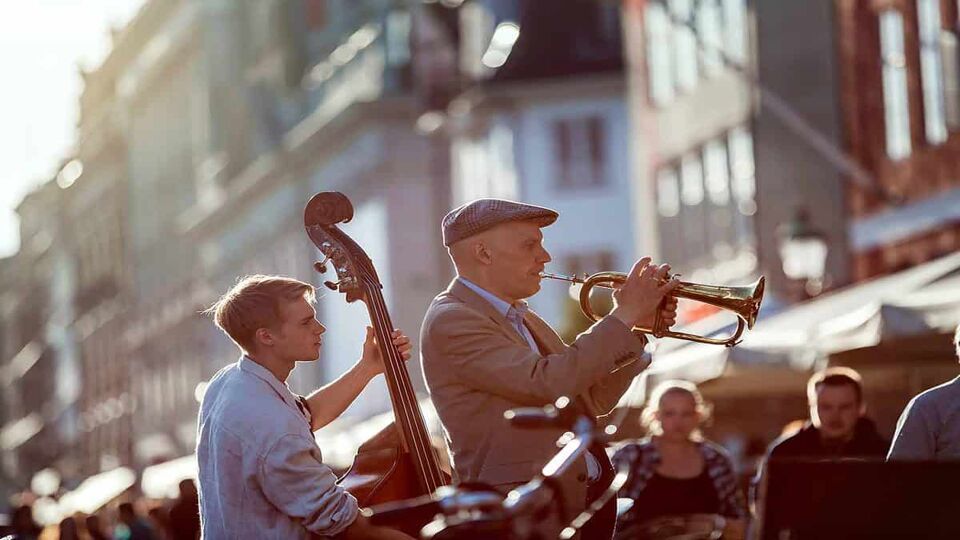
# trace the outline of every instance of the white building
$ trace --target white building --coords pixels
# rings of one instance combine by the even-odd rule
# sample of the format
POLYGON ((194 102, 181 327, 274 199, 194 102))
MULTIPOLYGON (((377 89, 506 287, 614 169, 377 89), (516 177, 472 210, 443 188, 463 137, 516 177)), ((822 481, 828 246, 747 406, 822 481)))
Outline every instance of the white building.
MULTIPOLYGON (((474 86, 454 101, 449 110, 452 144, 454 206, 480 197, 501 197, 549 207, 560 212, 560 218, 545 231, 545 245, 553 259, 547 270, 565 274, 615 270, 626 271, 644 249, 634 230, 635 209, 630 179, 630 128, 621 58, 618 7, 568 3, 551 5, 554 17, 543 19, 539 6, 508 2, 474 2, 463 7, 461 69, 476 76, 474 86), (513 24, 519 26, 519 36, 503 52, 508 56, 499 68, 491 58, 513 24), (561 43, 550 37, 556 33, 574 33, 561 43), (537 24, 524 25, 525 21, 536 19, 537 24)), ((544 280, 542 292, 533 298, 532 307, 559 330, 568 326, 568 287, 560 282, 544 280)))

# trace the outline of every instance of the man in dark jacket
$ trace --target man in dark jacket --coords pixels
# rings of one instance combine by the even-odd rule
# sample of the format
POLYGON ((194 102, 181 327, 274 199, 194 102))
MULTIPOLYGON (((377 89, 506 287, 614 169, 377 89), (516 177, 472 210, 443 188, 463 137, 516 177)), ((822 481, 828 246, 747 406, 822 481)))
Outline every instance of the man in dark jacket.
POLYGON ((808 383, 807 391, 810 408, 810 422, 797 433, 779 439, 773 443, 768 451, 767 460, 786 458, 831 459, 851 457, 884 458, 890 443, 881 437, 872 421, 865 417, 866 407, 863 398, 861 378, 855 370, 842 367, 834 367, 818 372, 812 376, 808 383))
POLYGON ((878 432, 873 421, 865 417, 866 409, 860 375, 853 369, 842 367, 833 367, 815 373, 808 382, 807 392, 810 409, 810 421, 796 433, 783 436, 771 444, 751 486, 751 506, 760 517, 764 511, 759 506, 765 497, 766 486, 763 480, 770 462, 793 460, 808 460, 812 461, 846 459, 883 459, 890 444, 878 432))
POLYGON ((184 479, 179 484, 179 497, 170 510, 169 515, 170 529, 172 540, 197 540, 200 536, 200 528, 199 505, 197 489, 192 479, 184 479))

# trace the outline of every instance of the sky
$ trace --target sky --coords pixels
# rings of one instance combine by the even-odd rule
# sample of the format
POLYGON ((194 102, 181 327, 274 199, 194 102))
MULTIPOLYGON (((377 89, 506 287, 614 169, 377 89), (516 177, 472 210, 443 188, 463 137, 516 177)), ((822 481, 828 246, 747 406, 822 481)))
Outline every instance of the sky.
POLYGON ((14 209, 25 194, 41 183, 50 179, 63 159, 69 155, 73 144, 78 116, 78 101, 82 86, 78 65, 91 69, 98 65, 109 49, 109 28, 121 26, 135 14, 144 0, 0 0, 0 78, 0 176, 0 258, 15 253, 19 246, 18 225, 14 209))

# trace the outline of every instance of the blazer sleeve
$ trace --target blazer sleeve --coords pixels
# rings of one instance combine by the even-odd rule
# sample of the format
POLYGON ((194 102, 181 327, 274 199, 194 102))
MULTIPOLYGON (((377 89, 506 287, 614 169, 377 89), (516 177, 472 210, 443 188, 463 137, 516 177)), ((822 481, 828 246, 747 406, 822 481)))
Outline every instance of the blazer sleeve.
MULTIPOLYGON (((635 377, 650 365, 650 354, 643 352, 637 360, 618 369, 606 376, 590 387, 582 397, 592 415, 599 417, 610 413, 630 386, 635 377)), ((646 341, 638 338, 639 341, 646 341)))
POLYGON ((583 394, 614 371, 631 363, 642 354, 642 344, 621 321, 607 316, 581 335, 562 352, 544 356, 513 340, 500 325, 480 312, 457 305, 439 306, 425 322, 421 342, 425 372, 429 379, 431 371, 442 370, 445 378, 453 377, 460 383, 477 390, 501 396, 522 405, 539 406, 552 402, 561 396, 574 396, 583 394))

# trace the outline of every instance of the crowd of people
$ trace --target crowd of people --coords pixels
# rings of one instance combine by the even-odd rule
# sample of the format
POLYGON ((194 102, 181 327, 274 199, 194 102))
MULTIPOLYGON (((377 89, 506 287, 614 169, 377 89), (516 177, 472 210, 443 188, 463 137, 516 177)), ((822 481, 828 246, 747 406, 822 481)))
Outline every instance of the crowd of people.
MULTIPOLYGON (((704 438, 699 430, 709 416, 709 409, 697 387, 689 382, 676 380, 663 382, 652 392, 641 418, 648 434, 646 438, 621 444, 612 456, 616 468, 629 470, 629 479, 618 495, 633 502, 632 507, 619 519, 616 538, 640 538, 664 518, 682 516, 717 515, 723 517, 724 539, 745 537, 747 524, 765 498, 764 479, 771 463, 782 461, 814 462, 851 460, 928 461, 960 459, 960 376, 915 396, 905 408, 898 422, 892 443, 881 436, 875 424, 868 416, 861 377, 857 371, 846 367, 831 367, 813 374, 806 385, 810 419, 797 429, 790 430, 771 443, 749 486, 749 501, 736 479, 731 458, 722 447, 704 438)), ((954 347, 960 360, 960 329, 958 325, 954 337, 954 347)), ((777 504, 792 504, 790 500, 780 500, 777 504)))
POLYGON ((179 482, 179 497, 167 500, 148 500, 144 499, 124 500, 107 506, 96 513, 87 515, 78 513, 65 517, 57 524, 42 526, 35 520, 32 505, 24 500, 13 509, 8 527, 0 527, 0 539, 25 540, 198 540, 200 536, 200 520, 197 488, 194 480, 186 479, 179 482))

